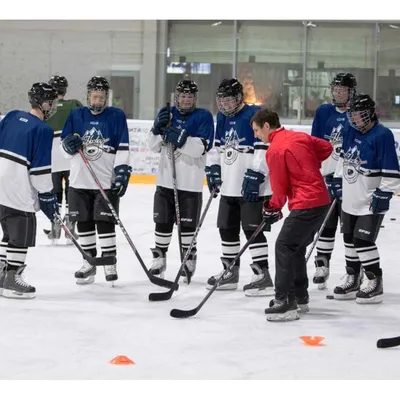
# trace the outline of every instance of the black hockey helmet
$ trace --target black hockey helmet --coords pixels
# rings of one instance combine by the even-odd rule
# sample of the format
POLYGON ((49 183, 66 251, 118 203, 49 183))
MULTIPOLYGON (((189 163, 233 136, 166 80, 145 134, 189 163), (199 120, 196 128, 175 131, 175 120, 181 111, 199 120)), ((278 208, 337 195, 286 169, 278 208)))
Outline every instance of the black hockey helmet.
POLYGON ((243 87, 239 81, 235 78, 231 78, 229 79, 223 79, 219 85, 216 94, 216 99, 218 108, 221 113, 228 117, 234 116, 237 112, 242 103, 244 98, 243 87))
POLYGON ((354 128, 362 133, 366 133, 367 129, 371 122, 378 121, 377 115, 376 114, 375 103, 372 99, 368 94, 359 94, 351 98, 347 107, 347 115, 350 125, 354 128))
POLYGON ((31 103, 32 108, 36 108, 41 110, 44 116, 44 120, 47 120, 53 116, 57 111, 57 102, 58 94, 55 88, 47 83, 34 83, 28 93, 28 98, 30 105, 31 103))
POLYGON ((332 97, 332 102, 335 106, 340 107, 345 107, 351 98, 356 94, 356 90, 357 84, 356 79, 353 74, 349 73, 338 73, 332 80, 330 85, 332 97))
POLYGON ((108 100, 110 85, 105 77, 98 76, 93 76, 87 84, 87 102, 89 109, 95 112, 100 113, 106 108, 108 100), (94 101, 94 104, 92 104, 91 93, 94 91, 103 91, 105 95, 101 101, 98 99, 94 101))
POLYGON ((64 96, 66 93, 68 86, 68 82, 66 78, 64 76, 54 75, 54 77, 53 75, 49 81, 49 83, 50 85, 55 88, 58 94, 64 96))
POLYGON ((197 84, 193 80, 187 79, 179 81, 175 89, 174 98, 174 102, 176 107, 181 114, 188 114, 192 112, 196 108, 198 88, 197 84), (191 96, 181 96, 186 94, 193 95, 191 96))

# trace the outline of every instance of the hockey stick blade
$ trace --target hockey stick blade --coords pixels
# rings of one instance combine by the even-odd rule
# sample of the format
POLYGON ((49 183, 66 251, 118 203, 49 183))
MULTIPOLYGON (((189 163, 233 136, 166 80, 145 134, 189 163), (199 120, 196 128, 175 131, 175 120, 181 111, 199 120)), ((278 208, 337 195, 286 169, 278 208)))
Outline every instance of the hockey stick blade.
POLYGON ((186 310, 172 309, 170 312, 170 316, 174 318, 181 319, 188 318, 193 316, 197 314, 198 310, 198 307, 195 308, 190 310, 186 310))
POLYGON ((83 257, 90 265, 97 266, 112 265, 116 264, 116 260, 117 261, 115 256, 95 257, 87 256, 89 255, 84 255, 83 257))
POLYGON ((148 277, 149 277, 150 282, 157 285, 161 287, 164 287, 170 289, 174 288, 174 291, 179 289, 179 284, 173 284, 175 283, 161 278, 160 278, 149 273, 148 277))
POLYGON ((400 345, 400 335, 399 337, 387 338, 383 338, 378 340, 377 343, 377 347, 380 348, 386 348, 395 347, 400 345))

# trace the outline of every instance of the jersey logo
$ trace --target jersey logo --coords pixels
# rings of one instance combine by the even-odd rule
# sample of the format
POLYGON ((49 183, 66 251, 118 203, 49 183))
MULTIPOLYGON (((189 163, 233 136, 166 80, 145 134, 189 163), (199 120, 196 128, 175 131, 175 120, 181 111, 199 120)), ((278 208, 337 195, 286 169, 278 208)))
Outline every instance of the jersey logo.
POLYGON ((98 130, 94 127, 87 131, 86 131, 82 138, 83 142, 84 153, 89 161, 95 161, 99 159, 102 155, 104 150, 104 144, 110 139, 104 139, 104 138, 100 130, 98 130))
POLYGON ((225 143, 225 158, 224 160, 227 165, 232 165, 236 160, 238 156, 239 150, 239 146, 241 142, 245 141, 245 138, 240 139, 234 127, 230 127, 232 128, 230 130, 225 132, 225 137, 221 141, 225 143))
POLYGON ((331 157, 336 161, 340 160, 339 159, 342 145, 342 131, 344 127, 342 124, 337 125, 339 126, 333 128, 331 134, 329 135, 324 135, 325 138, 329 141, 333 148, 333 151, 331 157))
POLYGON ((368 162, 361 160, 360 156, 360 152, 356 146, 352 146, 344 155, 343 170, 344 179, 351 184, 356 182, 358 178, 359 174, 368 175, 368 172, 361 171, 361 166, 368 162))

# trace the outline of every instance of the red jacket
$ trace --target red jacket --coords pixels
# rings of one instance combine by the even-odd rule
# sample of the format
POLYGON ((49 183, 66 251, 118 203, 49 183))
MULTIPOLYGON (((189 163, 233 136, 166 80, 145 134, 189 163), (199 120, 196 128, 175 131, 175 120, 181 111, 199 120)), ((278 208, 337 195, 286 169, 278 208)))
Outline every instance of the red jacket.
POLYGON ((320 172, 321 162, 326 159, 331 155, 333 148, 329 142, 312 136, 302 132, 298 132, 287 130, 282 127, 271 133, 269 137, 270 145, 266 154, 266 158, 269 169, 270 182, 273 194, 269 206, 281 209, 285 205, 287 197, 289 202, 288 206, 289 210, 300 209, 308 209, 329 204, 331 200, 323 178, 320 172))

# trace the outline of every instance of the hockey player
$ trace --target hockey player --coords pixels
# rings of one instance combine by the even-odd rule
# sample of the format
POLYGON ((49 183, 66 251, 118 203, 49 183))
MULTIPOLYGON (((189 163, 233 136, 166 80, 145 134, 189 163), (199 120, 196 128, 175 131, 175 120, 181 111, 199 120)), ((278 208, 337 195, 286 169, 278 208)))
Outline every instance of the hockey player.
POLYGON ((286 320, 293 320, 298 319, 298 306, 304 311, 308 311, 308 284, 307 269, 305 257, 307 246, 312 243, 315 234, 320 227, 329 208, 330 200, 329 194, 320 171, 322 161, 328 158, 332 151, 332 146, 324 140, 314 137, 302 132, 295 132, 281 127, 279 117, 273 110, 263 109, 254 115, 251 122, 255 135, 265 143, 270 143, 266 156, 270 174, 271 187, 273 194, 270 200, 264 202, 263 213, 265 221, 270 224, 278 222, 282 217, 282 210, 288 198, 289 215, 285 220, 275 243, 275 299, 271 301, 269 307, 265 311, 268 321, 286 320))
POLYGON ((57 93, 48 83, 34 83, 27 95, 32 108, 29 112, 16 110, 8 112, 0 124, 0 219, 3 235, 0 247, 0 294, 9 298, 34 298, 36 294, 36 289, 23 280, 22 274, 26 267, 25 263, 29 246, 34 248, 36 239, 36 219, 35 212, 41 210, 52 221, 57 211, 57 200, 52 192, 51 165, 51 157, 53 137, 53 131, 44 121, 49 119, 57 110, 57 93))
MULTIPOLYGON (((176 219, 172 165, 172 156, 175 160, 176 170, 176 184, 178 191, 178 198, 180 217, 182 250, 184 255, 193 238, 199 220, 202 204, 202 195, 207 151, 212 147, 214 138, 214 123, 212 115, 208 110, 196 107, 198 88, 196 83, 192 80, 184 79, 179 82, 175 89, 174 100, 175 106, 161 108, 154 122, 153 128, 149 133, 148 144, 151 151, 160 153, 160 157, 153 208, 154 212, 155 234, 155 247, 151 249, 153 256, 153 262, 150 272, 157 276, 164 277, 167 265, 167 253, 172 236, 174 223, 176 219), (175 150, 171 155, 171 144, 175 150)), ((186 265, 187 271, 193 275, 196 269, 197 255, 196 244, 192 249, 186 265)), ((188 282, 185 276, 184 281, 188 282)))
MULTIPOLYGON (((222 255, 221 259, 224 270, 221 274, 213 276, 208 279, 208 289, 214 286, 216 281, 225 273, 218 286, 217 290, 237 290, 239 280, 240 258, 227 274, 225 271, 239 252, 240 248, 240 226, 248 240, 262 220, 262 203, 271 193, 265 156, 268 146, 255 138, 250 122, 255 113, 259 110, 260 106, 248 105, 244 103, 243 87, 236 78, 222 80, 217 90, 216 97, 218 108, 216 132, 214 149, 209 152, 207 163, 206 174, 210 191, 215 187, 220 188, 221 195, 217 220, 222 246, 222 255)), ((243 287, 246 296, 260 296, 273 295, 273 283, 269 272, 268 257, 268 244, 264 232, 260 233, 249 247, 253 263, 250 266, 253 272, 253 276, 251 282, 243 287)))
MULTIPOLYGON (((63 199, 63 195, 65 200, 65 209, 64 222, 73 234, 75 230, 75 223, 70 223, 68 212, 68 195, 70 167, 70 160, 65 157, 60 147, 62 129, 72 109, 84 106, 76 99, 64 100, 68 86, 68 80, 63 76, 54 75, 48 83, 57 90, 58 96, 57 113, 46 122, 53 128, 54 134, 52 157, 52 176, 54 191, 57 198, 59 210, 61 214, 63 199), (63 191, 63 181, 65 186, 63 191)), ((55 219, 52 223, 50 232, 47 237, 52 241, 57 242, 61 235, 61 227, 59 221, 55 219)))
POLYGON ((382 271, 376 241, 385 213, 389 210, 391 197, 398 192, 400 187, 400 173, 393 132, 379 122, 375 110, 375 104, 368 94, 359 94, 350 101, 347 114, 351 126, 344 137, 339 163, 333 182, 333 194, 338 198, 342 197, 342 230, 344 235, 346 267, 346 278, 344 284, 334 289, 334 299, 356 299, 356 303, 381 303, 383 294, 382 271), (363 268, 367 277, 366 284, 360 288, 362 269, 363 268))
MULTIPOLYGON (((350 99, 355 95, 357 83, 355 77, 350 73, 339 73, 333 79, 331 83, 332 104, 323 104, 317 110, 313 122, 311 135, 326 140, 331 143, 333 147, 333 151, 330 157, 322 163, 322 167, 321 171, 328 187, 331 185, 333 174, 335 171, 339 158, 342 142, 343 133, 349 128, 348 120, 346 115, 347 105, 350 99)), ((341 202, 338 201, 316 245, 317 253, 315 260, 316 271, 313 280, 314 283, 319 285, 318 288, 322 289, 326 288, 326 283, 329 277, 331 255, 334 249, 335 237, 341 211, 341 202)))
MULTIPOLYGON (((90 79, 87 85, 87 107, 73 108, 61 133, 62 148, 71 159, 71 167, 69 197, 69 213, 71 221, 77 221, 77 228, 82 248, 93 257, 97 256, 96 235, 96 228, 103 256, 111 256, 117 254, 115 227, 116 222, 97 185, 78 152, 82 149, 114 208, 118 212, 119 200, 126 192, 131 172, 131 168, 129 164, 129 136, 125 113, 121 109, 113 107, 107 105, 110 88, 108 81, 104 77, 96 76, 90 79)), ((93 284, 96 273, 96 268, 83 259, 83 266, 75 274, 78 284, 93 284)), ((106 281, 114 281, 118 279, 116 265, 109 265, 104 267, 106 281)))

